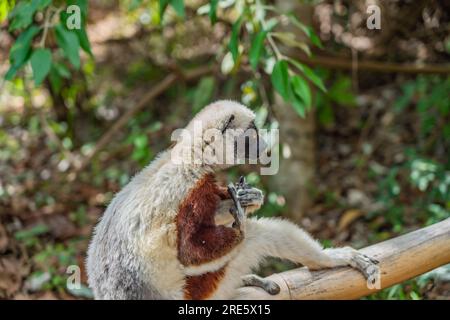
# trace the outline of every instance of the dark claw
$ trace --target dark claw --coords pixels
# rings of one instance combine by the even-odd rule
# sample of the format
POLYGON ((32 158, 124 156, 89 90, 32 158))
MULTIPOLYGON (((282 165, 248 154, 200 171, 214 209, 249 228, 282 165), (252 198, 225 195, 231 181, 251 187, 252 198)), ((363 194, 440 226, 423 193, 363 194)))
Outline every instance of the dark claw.
POLYGON ((366 255, 363 256, 368 259, 371 263, 375 264, 379 264, 379 261, 376 259, 370 257, 366 255))
POLYGON ((264 287, 263 289, 267 292, 272 295, 276 295, 280 292, 280 288, 279 285, 274 282, 272 282, 264 287))

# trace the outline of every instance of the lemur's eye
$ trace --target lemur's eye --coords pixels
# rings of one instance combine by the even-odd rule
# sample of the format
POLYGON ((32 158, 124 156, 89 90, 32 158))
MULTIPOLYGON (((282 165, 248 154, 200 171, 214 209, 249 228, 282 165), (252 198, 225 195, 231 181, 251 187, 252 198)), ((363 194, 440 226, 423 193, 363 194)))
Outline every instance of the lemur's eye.
POLYGON ((227 130, 225 129, 229 129, 228 128, 233 120, 234 120, 235 116, 233 115, 231 115, 229 119, 227 121, 222 129, 222 134, 227 130))

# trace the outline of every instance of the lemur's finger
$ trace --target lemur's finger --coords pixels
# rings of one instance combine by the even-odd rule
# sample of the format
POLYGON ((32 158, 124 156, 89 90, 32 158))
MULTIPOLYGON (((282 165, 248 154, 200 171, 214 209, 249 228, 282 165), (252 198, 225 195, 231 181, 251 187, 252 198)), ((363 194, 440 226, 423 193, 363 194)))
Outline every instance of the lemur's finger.
POLYGON ((230 208, 230 213, 233 217, 234 218, 233 227, 241 228, 240 227, 240 225, 241 221, 238 215, 237 209, 235 208, 230 208))
POLYGON ((378 260, 365 255, 373 264, 379 264, 379 261, 378 260))
POLYGON ((238 200, 241 202, 243 201, 247 201, 258 200, 263 198, 261 194, 245 194, 241 196, 238 196, 238 200))
POLYGON ((262 196, 262 192, 260 190, 256 189, 239 189, 241 190, 237 190, 237 194, 238 198, 245 197, 260 197, 262 196))
POLYGON ((235 217, 235 221, 236 223, 239 219, 239 224, 245 217, 245 213, 241 205, 237 196, 236 190, 233 184, 229 184, 228 186, 228 190, 229 194, 235 205, 235 208, 231 208, 230 213, 235 217))

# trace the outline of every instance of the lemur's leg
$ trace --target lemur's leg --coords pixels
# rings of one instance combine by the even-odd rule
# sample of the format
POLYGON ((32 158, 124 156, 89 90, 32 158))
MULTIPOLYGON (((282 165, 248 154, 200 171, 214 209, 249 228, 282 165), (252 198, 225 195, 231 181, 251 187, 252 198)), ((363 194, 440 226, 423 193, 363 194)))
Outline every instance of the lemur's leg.
POLYGON ((267 292, 272 295, 275 295, 279 293, 280 289, 279 285, 275 282, 271 280, 263 278, 257 275, 253 274, 248 274, 250 275, 246 275, 241 278, 244 285, 245 286, 254 286, 259 287, 263 289, 267 292))
POLYGON ((372 259, 352 248, 348 247, 341 248, 325 249, 306 232, 289 221, 278 219, 271 219, 263 218, 259 220, 252 218, 246 220, 246 237, 239 255, 234 259, 232 263, 238 265, 243 265, 248 264, 247 269, 256 267, 263 258, 270 256, 285 259, 302 264, 311 269, 331 268, 348 265, 360 271, 367 277, 373 275, 377 272, 377 268, 372 267, 378 262, 374 259, 372 259))

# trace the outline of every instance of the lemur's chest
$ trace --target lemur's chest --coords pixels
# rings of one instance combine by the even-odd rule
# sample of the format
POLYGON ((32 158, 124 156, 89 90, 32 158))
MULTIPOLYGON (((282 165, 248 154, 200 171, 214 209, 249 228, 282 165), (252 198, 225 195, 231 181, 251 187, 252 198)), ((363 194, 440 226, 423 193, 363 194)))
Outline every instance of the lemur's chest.
MULTIPOLYGON (((190 191, 185 199, 181 202, 178 214, 175 222, 177 230, 177 258, 183 266, 188 268, 192 267, 201 269, 204 266, 214 264, 214 246, 216 242, 216 233, 210 233, 206 230, 215 228, 214 216, 221 198, 221 191, 217 185, 213 175, 205 175, 202 179, 198 180, 196 184, 190 191), (211 250, 205 249, 211 247, 211 250)), ((189 275, 185 277, 184 293, 184 299, 207 299, 213 295, 223 278, 226 272, 226 265, 218 268, 213 267, 213 271, 206 271, 193 275, 189 275)))

